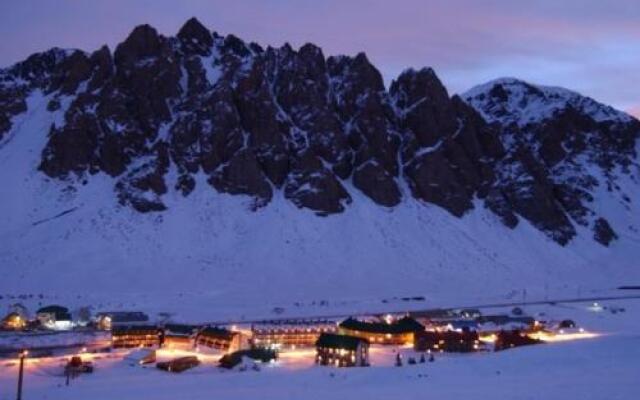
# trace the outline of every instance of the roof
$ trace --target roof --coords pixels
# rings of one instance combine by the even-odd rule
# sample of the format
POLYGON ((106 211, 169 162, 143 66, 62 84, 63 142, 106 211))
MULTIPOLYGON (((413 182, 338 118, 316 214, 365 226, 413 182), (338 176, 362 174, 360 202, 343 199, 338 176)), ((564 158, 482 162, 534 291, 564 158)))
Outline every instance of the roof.
POLYGON ((166 324, 164 328, 165 333, 169 334, 180 335, 193 335, 200 328, 195 325, 179 324, 166 324))
POLYGON ((232 340, 237 333, 224 328, 212 327, 207 327, 200 331, 199 336, 227 340, 232 340))
POLYGON ((322 333, 316 342, 317 347, 339 348, 341 349, 356 350, 359 344, 369 344, 369 342, 365 339, 353 336, 327 333, 322 333))
POLYGON ((60 313, 60 314, 64 313, 68 314, 69 312, 68 308, 62 306, 56 305, 50 305, 41 308, 37 310, 37 313, 53 313, 57 314, 60 313))
POLYGON ((2 319, 5 320, 5 321, 13 318, 21 318, 20 314, 16 312, 11 312, 2 319))
POLYGON ((405 317, 392 323, 376 322, 366 322, 357 320, 353 318, 349 318, 339 324, 340 328, 373 333, 392 334, 412 333, 418 331, 423 331, 425 327, 412 318, 408 317, 405 317))
POLYGON ((50 305, 41 308, 37 310, 37 314, 41 314, 43 313, 50 314, 54 314, 55 320, 60 321, 69 321, 72 319, 70 314, 68 308, 62 306, 56 305, 50 305))
POLYGON ((478 323, 477 321, 469 320, 454 320, 448 322, 447 325, 450 325, 452 329, 465 329, 465 328, 474 330, 478 328, 478 323))
POLYGON ((236 351, 232 353, 224 355, 219 361, 221 367, 228 368, 232 368, 241 363, 243 357, 247 357, 257 361, 266 362, 273 360, 277 358, 277 354, 274 350, 262 348, 254 348, 252 349, 248 349, 236 351))
POLYGON ((133 334, 147 334, 151 332, 156 333, 158 332, 158 328, 153 325, 127 325, 123 326, 119 326, 113 327, 111 331, 112 335, 133 334))
POLYGON ((149 317, 145 313, 136 311, 116 311, 114 312, 103 312, 97 313, 97 317, 107 317, 111 318, 111 323, 134 322, 145 322, 149 320, 149 317))

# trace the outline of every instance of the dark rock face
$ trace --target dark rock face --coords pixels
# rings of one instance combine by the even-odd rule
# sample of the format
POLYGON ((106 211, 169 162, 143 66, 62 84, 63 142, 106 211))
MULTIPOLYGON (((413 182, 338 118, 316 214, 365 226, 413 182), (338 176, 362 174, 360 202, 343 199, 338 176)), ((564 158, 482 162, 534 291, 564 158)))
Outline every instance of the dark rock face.
POLYGON ((405 175, 415 198, 439 205, 458 217, 474 207, 472 201, 474 196, 485 198, 494 179, 493 166, 498 158, 505 152, 493 129, 486 124, 478 114, 458 97, 449 98, 445 88, 431 69, 423 69, 419 71, 407 70, 392 84, 390 92, 401 117, 400 124, 404 133, 404 147, 402 151, 402 159, 405 175))
POLYGON ((208 190, 251 197, 251 209, 265 207, 279 190, 295 205, 323 216, 343 212, 358 195, 385 207, 396 207, 406 196, 441 207, 459 218, 479 204, 494 213, 508 228, 516 228, 522 217, 563 246, 576 235, 576 226, 592 227, 595 240, 606 246, 618 236, 592 205, 596 189, 620 192, 616 177, 638 168, 636 146, 640 130, 640 122, 585 97, 507 79, 471 91, 463 97, 450 96, 432 69, 406 70, 386 89, 381 75, 364 54, 326 58, 321 49, 309 43, 294 51, 289 45, 265 49, 231 35, 221 36, 208 30, 194 18, 186 22, 175 37, 164 37, 148 25, 139 26, 112 52, 105 46, 91 54, 55 49, 41 53, 0 72, 0 145, 20 114, 26 112, 29 96, 40 90, 48 112, 58 115, 49 130, 39 169, 50 178, 84 182, 100 172, 113 177, 117 201, 140 212, 158 212, 167 209, 161 198, 172 189, 188 197, 196 188, 196 174, 205 174, 208 190))
POLYGON ((594 101, 563 89, 551 88, 539 88, 510 78, 487 85, 480 91, 472 90, 465 99, 481 112, 489 122, 496 126, 501 141, 506 144, 506 156, 497 165, 497 179, 494 185, 498 192, 493 192, 486 206, 500 215, 519 214, 561 244, 567 244, 576 234, 575 225, 593 226, 595 240, 606 246, 617 237, 606 220, 600 216, 591 204, 594 200, 593 193, 603 183, 611 191, 617 190, 617 175, 625 174, 638 165, 635 147, 640 131, 640 124, 637 120, 594 101), (599 180, 593 173, 603 175, 599 180))
POLYGON ((325 215, 344 211, 344 204, 352 202, 350 196, 339 181, 331 171, 324 168, 321 160, 310 153, 306 153, 296 160, 292 167, 291 173, 285 185, 284 189, 285 197, 289 199, 299 207, 308 208, 315 211, 319 215, 325 215))
POLYGON ((228 163, 212 174, 210 182, 218 191, 233 194, 246 194, 254 197, 255 201, 255 209, 265 205, 271 200, 272 194, 272 189, 255 156, 250 150, 242 150, 235 154, 228 163))
POLYGON ((605 246, 609 246, 612 241, 618 238, 617 234, 613 230, 605 218, 598 218, 595 222, 593 227, 594 235, 594 239, 605 246))

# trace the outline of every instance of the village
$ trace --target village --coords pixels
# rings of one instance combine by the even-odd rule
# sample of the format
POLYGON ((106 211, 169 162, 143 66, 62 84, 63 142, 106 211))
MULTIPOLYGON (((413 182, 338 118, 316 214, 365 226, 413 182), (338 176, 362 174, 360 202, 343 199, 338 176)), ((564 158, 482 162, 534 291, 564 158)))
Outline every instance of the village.
MULTIPOLYGON (((436 362, 439 357, 452 353, 485 353, 544 343, 597 337, 599 333, 588 331, 570 319, 545 319, 543 313, 528 316, 522 307, 512 307, 500 313, 484 313, 477 309, 443 309, 351 316, 340 319, 306 318, 283 318, 258 320, 241 324, 219 325, 178 323, 173 321, 153 321, 145 312, 137 310, 101 311, 93 315, 85 309, 72 313, 64 306, 52 304, 37 309, 33 317, 23 305, 14 304, 2 320, 0 335, 0 358, 19 361, 21 375, 23 362, 41 362, 57 366, 53 371, 69 385, 70 381, 86 373, 101 373, 94 363, 107 359, 120 359, 144 368, 151 366, 170 373, 179 373, 204 365, 214 365, 222 369, 244 371, 249 370, 258 371, 265 365, 348 367, 377 367, 376 360, 389 360, 397 367, 436 362)), ((612 313, 624 311, 594 303, 589 305, 594 310, 606 309, 612 313)))

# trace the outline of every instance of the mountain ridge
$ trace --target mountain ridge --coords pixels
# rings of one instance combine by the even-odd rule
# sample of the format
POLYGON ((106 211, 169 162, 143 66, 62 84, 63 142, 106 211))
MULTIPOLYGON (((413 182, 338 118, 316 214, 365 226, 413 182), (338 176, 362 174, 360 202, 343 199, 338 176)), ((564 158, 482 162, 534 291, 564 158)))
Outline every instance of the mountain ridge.
POLYGON ((395 208, 406 195, 426 204, 435 204, 459 219, 479 205, 493 212, 511 229, 524 219, 563 246, 574 238, 580 225, 592 229, 594 240, 606 246, 617 238, 622 227, 613 226, 592 204, 597 187, 604 186, 625 204, 633 200, 618 183, 621 173, 637 183, 637 139, 640 134, 640 123, 634 118, 565 89, 543 88, 506 78, 481 85, 464 94, 451 96, 431 68, 406 69, 386 89, 380 73, 364 55, 327 57, 314 44, 305 44, 296 51, 286 44, 279 48, 266 47, 210 32, 195 19, 188 20, 175 37, 164 37, 148 25, 138 26, 112 53, 106 46, 92 53, 55 49, 34 55, 0 72, 0 144, 4 145, 14 118, 28 111, 25 99, 37 89, 49 96, 47 110, 58 115, 50 128, 38 169, 51 179, 65 182, 74 191, 101 172, 113 178, 117 202, 141 212, 162 212, 168 208, 162 198, 173 189, 187 196, 196 188, 195 174, 205 173, 207 183, 214 191, 251 197, 251 209, 265 208, 279 191, 296 206, 324 216, 343 212, 352 203, 355 188, 380 207, 395 208), (174 168, 178 179, 172 189, 167 183, 167 176, 174 168))

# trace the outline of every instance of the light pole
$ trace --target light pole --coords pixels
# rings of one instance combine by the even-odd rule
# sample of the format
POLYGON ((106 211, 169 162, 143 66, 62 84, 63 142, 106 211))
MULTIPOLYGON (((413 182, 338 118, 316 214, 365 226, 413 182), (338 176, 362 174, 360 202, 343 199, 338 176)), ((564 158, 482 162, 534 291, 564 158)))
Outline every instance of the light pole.
POLYGON ((18 381, 17 396, 17 400, 22 400, 22 389, 23 383, 24 365, 24 361, 27 355, 28 355, 28 350, 24 350, 20 352, 20 357, 19 372, 18 381))

